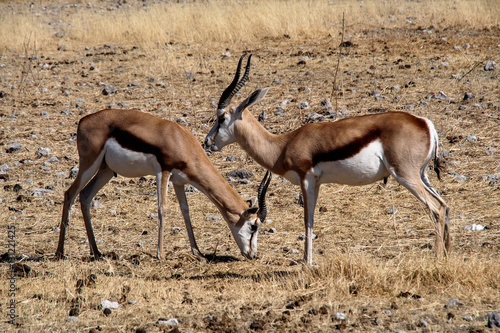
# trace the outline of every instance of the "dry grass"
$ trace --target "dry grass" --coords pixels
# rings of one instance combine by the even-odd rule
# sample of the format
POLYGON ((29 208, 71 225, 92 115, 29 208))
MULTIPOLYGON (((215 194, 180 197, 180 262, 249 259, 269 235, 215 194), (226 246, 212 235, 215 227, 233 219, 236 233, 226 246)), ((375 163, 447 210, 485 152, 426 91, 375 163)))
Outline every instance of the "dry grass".
MULTIPOLYGON (((23 260, 35 273, 16 279, 16 300, 19 326, 15 328, 6 323, 7 313, 9 264, 0 263, 1 330, 40 331, 88 331, 99 326, 102 331, 166 330, 155 323, 159 317, 178 318, 180 331, 250 331, 251 322, 261 325, 265 331, 330 331, 337 328, 355 331, 390 331, 401 330, 464 331, 484 329, 486 313, 499 310, 500 242, 499 185, 481 179, 484 175, 499 174, 499 99, 498 70, 486 73, 479 64, 491 59, 499 63, 499 4, 495 1, 364 2, 363 8, 356 2, 228 2, 224 1, 180 4, 147 4, 132 1, 124 8, 106 10, 117 3, 109 1, 76 2, 78 7, 56 0, 36 3, 33 10, 18 2, 0 4, 0 31, 12 31, 0 37, 0 90, 6 94, 0 101, 0 165, 7 164, 11 169, 0 181, 0 254, 6 253, 7 225, 16 225, 16 253, 30 256, 23 260), (219 214, 206 197, 198 193, 188 195, 197 240, 203 252, 217 255, 215 263, 202 264, 191 258, 186 232, 176 235, 167 232, 167 260, 155 261, 157 221, 147 217, 157 209, 153 183, 116 177, 97 195, 104 208, 93 209, 93 222, 100 249, 118 256, 99 262, 88 262, 88 246, 79 206, 74 205, 66 245, 67 261, 52 261, 59 234, 51 229, 59 224, 63 194, 72 180, 54 176, 76 165, 76 147, 70 138, 81 115, 120 102, 170 120, 184 118, 201 142, 208 131, 214 110, 210 106, 231 78, 238 54, 248 49, 254 53, 250 82, 234 100, 241 100, 256 87, 272 87, 265 101, 251 111, 256 115, 265 109, 270 117, 265 123, 273 133, 283 133, 302 125, 308 112, 322 112, 321 101, 330 96, 337 58, 342 11, 346 17, 346 34, 356 47, 344 48, 334 100, 352 116, 415 105, 407 111, 432 119, 440 135, 440 149, 451 152, 446 169, 469 177, 461 183, 445 171, 441 183, 431 174, 431 181, 451 208, 453 251, 447 260, 436 260, 428 244, 434 244, 433 226, 424 207, 407 191, 390 179, 387 186, 346 187, 328 184, 321 188, 315 224, 314 270, 293 264, 302 257, 303 209, 294 201, 299 189, 276 177, 272 183, 268 201, 272 222, 262 228, 276 228, 278 233, 259 236, 259 258, 254 261, 243 260, 224 222, 206 222, 205 217, 219 214), (107 318, 97 306, 105 299, 122 302, 119 308, 107 318), (100 82, 110 83, 119 89, 118 95, 102 96, 100 82), (286 119, 273 115, 277 105, 289 98, 286 119), (427 98, 441 90, 456 100, 442 101, 427 98), (72 307, 80 309, 79 322, 65 322, 72 307), (12 140, 23 144, 22 151, 4 153, 12 140), (31 196, 33 189, 49 187, 54 191, 41 197, 31 196), (489 226, 485 231, 469 232, 464 228, 474 223, 489 226), (38 157, 37 147, 51 148, 50 157, 38 157), (460 101, 466 91, 477 95, 473 102, 460 101), (78 280, 87 281, 92 273, 97 280, 78 289, 78 280), (344 312, 349 319, 344 323, 335 319, 335 312, 344 312), (298 110, 299 102, 309 100, 311 110, 298 110), (385 98, 376 99, 368 93, 377 88, 385 98), (443 307, 456 297, 463 305, 443 307), (297 63, 302 56, 308 56, 305 66, 297 63), (83 98, 83 108, 74 106, 78 98, 83 98), (44 165, 54 155, 60 162, 44 165), (220 57, 228 47, 232 57, 220 57), (477 141, 466 141, 467 135, 476 135, 477 141), (66 44, 67 51, 56 51, 60 44, 66 44), (459 81, 451 76, 457 73, 465 77, 459 81), (386 214, 394 206, 399 214, 386 214), (42 16, 42 5, 51 10, 42 16), (17 183, 23 188, 18 192, 13 191, 17 183), (471 315, 472 323, 461 319, 471 315), (133 306, 125 299, 138 301, 133 306), (48 119, 39 115, 46 110, 48 119)), ((263 171, 235 144, 209 157, 222 174, 238 167, 250 170, 257 174, 251 185, 232 184, 245 199, 254 194, 263 171), (226 162, 227 155, 236 155, 237 163, 226 162)), ((166 230, 183 224, 178 205, 171 190, 166 230)))
POLYGON ((243 2, 225 1, 187 2, 183 4, 173 3, 161 3, 145 6, 140 2, 129 5, 122 9, 94 0, 58 7, 52 6, 51 2, 37 4, 32 8, 22 3, 0 4, 5 9, 0 12, 0 27, 4 32, 0 45, 0 49, 21 50, 26 40, 35 39, 41 47, 49 49, 61 44, 76 48, 95 44, 116 43, 146 47, 161 48, 170 43, 194 44, 205 48, 224 47, 255 47, 261 45, 263 38, 277 39, 285 36, 315 39, 337 34, 340 30, 342 14, 347 18, 347 28, 357 30, 361 27, 382 27, 390 29, 410 24, 420 25, 425 28, 432 26, 436 28, 453 27, 491 28, 499 24, 500 4, 495 0, 467 1, 446 0, 436 1, 369 1, 355 2, 346 0, 337 2, 325 1, 247 1, 243 2), (61 21, 50 21, 50 17, 44 14, 43 7, 60 15, 61 21))

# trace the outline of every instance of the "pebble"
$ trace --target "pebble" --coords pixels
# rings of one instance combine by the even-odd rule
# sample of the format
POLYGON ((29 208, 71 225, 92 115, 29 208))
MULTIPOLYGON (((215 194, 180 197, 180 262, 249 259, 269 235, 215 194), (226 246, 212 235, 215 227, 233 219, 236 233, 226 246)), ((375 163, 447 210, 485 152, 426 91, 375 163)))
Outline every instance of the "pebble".
POLYGON ((299 104, 299 109, 303 110, 310 109, 310 106, 308 102, 306 101, 304 101, 299 104))
POLYGON ((105 300, 101 302, 101 306, 102 308, 117 309, 119 308, 119 303, 117 302, 112 302, 108 300, 105 300))
POLYGON ((204 220, 207 221, 221 221, 221 218, 218 216, 209 216, 204 220))
POLYGON ((9 141, 6 152, 8 153, 12 153, 13 152, 22 150, 22 144, 16 141, 11 141, 10 143, 9 141))
POLYGON ((116 87, 106 84, 105 84, 103 89, 102 94, 106 96, 109 95, 113 94, 117 94, 118 91, 116 87))
POLYGON ((475 95, 469 92, 466 92, 464 95, 464 96, 463 100, 466 101, 475 99, 475 95))
POLYGON ((171 228, 171 230, 173 234, 177 234, 181 232, 182 230, 182 228, 174 226, 174 227, 171 228))
POLYGON ((344 313, 338 312, 335 314, 335 318, 338 320, 346 320, 347 318, 347 317, 344 313))
POLYGON ((489 328, 496 328, 494 327, 500 328, 500 312, 492 312, 487 314, 488 321, 487 326, 489 328))
POLYGON ((51 150, 49 148, 39 147, 36 154, 39 156, 46 156, 50 154, 51 152, 51 150))
POLYGON ((474 135, 468 135, 466 138, 466 142, 477 142, 478 140, 476 136, 474 135))
POLYGON ((449 300, 447 304, 444 306, 447 308, 455 306, 463 305, 463 304, 460 300, 456 299, 453 299, 449 300))
POLYGON ((99 201, 93 200, 95 201, 92 201, 91 207, 96 208, 102 208, 105 206, 99 201))
MULTIPOLYGON (((306 237, 305 233, 301 234, 300 234, 298 238, 298 239, 303 241, 307 238, 306 237)), ((318 236, 317 235, 313 233, 312 238, 313 240, 318 238, 318 236)))
POLYGON ((465 226, 465 230, 474 231, 480 231, 485 229, 485 226, 478 224, 473 224, 470 226, 465 226))
POLYGON ((157 324, 161 325, 178 326, 179 323, 177 319, 175 318, 166 319, 164 318, 159 318, 156 323, 157 324))
POLYGON ((493 61, 487 61, 487 62, 484 67, 484 71, 492 71, 496 69, 497 68, 497 64, 493 61))
POLYGON ((324 121, 325 117, 322 115, 315 112, 310 114, 309 114, 305 116, 305 118, 306 122, 310 123, 324 121))
POLYGON ((70 316, 65 320, 68 322, 75 322, 79 321, 79 318, 75 316, 70 316))
POLYGON ((456 176, 455 177, 454 179, 459 182, 462 182, 467 180, 469 178, 465 176, 458 173, 454 171, 449 171, 448 174, 456 176))
POLYGON ((0 165, 0 173, 4 173, 13 170, 6 164, 2 164, 4 165, 0 165))
POLYGON ((394 208, 390 208, 386 210, 386 213, 389 214, 396 214, 398 213, 398 209, 394 208))
POLYGON ((229 177, 234 177, 242 179, 246 179, 254 177, 254 173, 250 171, 242 169, 235 169, 237 170, 233 170, 225 174, 229 177))

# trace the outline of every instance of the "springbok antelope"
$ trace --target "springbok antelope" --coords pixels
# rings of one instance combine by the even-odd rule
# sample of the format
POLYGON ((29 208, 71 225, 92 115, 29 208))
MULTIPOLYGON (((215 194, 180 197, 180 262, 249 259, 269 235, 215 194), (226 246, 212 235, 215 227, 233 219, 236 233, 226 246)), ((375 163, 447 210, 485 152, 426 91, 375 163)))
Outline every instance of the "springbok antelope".
POLYGON ((365 185, 392 176, 428 207, 434 216, 436 228, 435 248, 439 257, 443 252, 443 243, 447 253, 450 247, 449 222, 449 208, 429 182, 426 168, 431 159, 435 159, 434 169, 439 177, 439 167, 437 159, 438 135, 431 120, 401 112, 394 112, 361 116, 330 122, 307 124, 291 132, 281 135, 274 135, 265 130, 247 109, 263 99, 269 88, 258 89, 232 110, 226 110, 232 98, 247 81, 250 67, 250 55, 242 78, 238 83, 243 55, 239 61, 234 80, 223 93, 219 101, 216 121, 205 140, 204 147, 216 151, 236 141, 257 163, 274 173, 282 176, 294 184, 300 186, 304 200, 304 218, 306 233, 304 260, 308 265, 312 266, 312 233, 314 218, 314 212, 320 185, 324 183, 334 183, 350 185, 365 185))
POLYGON ((192 252, 196 257, 203 261, 204 257, 198 248, 191 224, 188 204, 184 190, 184 184, 191 184, 205 194, 217 207, 226 221, 243 255, 250 259, 256 257, 258 230, 266 214, 265 197, 267 186, 261 185, 259 193, 260 212, 255 197, 246 202, 240 198, 234 189, 228 184, 211 163, 201 145, 188 129, 176 123, 156 117, 147 113, 131 110, 106 109, 83 117, 79 123, 77 133, 77 147, 79 155, 79 169, 76 179, 65 193, 58 247, 56 253, 57 258, 63 257, 65 235, 70 209, 77 195, 80 194, 81 207, 91 251, 95 258, 101 258, 95 240, 90 215, 90 205, 94 196, 114 175, 119 174, 126 177, 138 177, 148 175, 156 176, 158 203, 159 231, 158 235, 157 258, 161 259, 164 238, 163 223, 167 207, 167 189, 169 180, 172 181, 185 223, 192 252))

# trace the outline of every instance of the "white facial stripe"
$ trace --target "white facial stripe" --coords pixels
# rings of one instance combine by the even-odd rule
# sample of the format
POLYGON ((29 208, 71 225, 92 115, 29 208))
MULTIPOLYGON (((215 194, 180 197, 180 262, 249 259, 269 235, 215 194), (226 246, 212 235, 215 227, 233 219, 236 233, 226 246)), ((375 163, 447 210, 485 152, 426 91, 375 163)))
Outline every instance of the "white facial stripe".
POLYGON ((159 172, 161 172, 161 167, 154 155, 130 150, 123 147, 112 137, 105 142, 105 160, 108 166, 115 172, 126 177, 138 177, 148 175, 155 175, 159 172))

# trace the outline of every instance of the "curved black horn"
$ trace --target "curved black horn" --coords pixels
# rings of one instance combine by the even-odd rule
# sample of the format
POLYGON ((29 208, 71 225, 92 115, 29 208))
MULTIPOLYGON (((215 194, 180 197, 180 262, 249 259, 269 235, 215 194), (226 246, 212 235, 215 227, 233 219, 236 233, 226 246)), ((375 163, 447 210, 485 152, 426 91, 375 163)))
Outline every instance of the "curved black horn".
POLYGON ((250 62, 252 55, 249 56, 246 67, 245 72, 241 80, 238 82, 240 74, 241 66, 243 59, 246 55, 246 53, 240 57, 234 79, 230 85, 226 88, 222 94, 218 104, 218 109, 224 109, 228 106, 231 101, 232 97, 242 88, 248 79, 249 72, 250 68, 250 62))
POLYGON ((267 214, 267 207, 265 201, 265 199, 266 193, 272 177, 272 173, 268 171, 267 171, 258 189, 258 199, 259 209, 258 216, 262 223, 265 219, 267 214))

